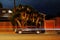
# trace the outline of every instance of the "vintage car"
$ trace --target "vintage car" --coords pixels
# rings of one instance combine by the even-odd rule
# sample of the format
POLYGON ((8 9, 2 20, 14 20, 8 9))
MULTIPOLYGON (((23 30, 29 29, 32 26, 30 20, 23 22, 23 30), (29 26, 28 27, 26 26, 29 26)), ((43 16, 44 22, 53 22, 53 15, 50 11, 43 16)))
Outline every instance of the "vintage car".
POLYGON ((44 19, 45 15, 45 14, 39 12, 32 8, 28 6, 21 6, 21 5, 15 9, 17 10, 13 16, 12 14, 12 23, 14 26, 13 27, 15 32, 20 33, 20 34, 25 31, 33 31, 39 34, 41 31, 44 31, 44 21, 45 17, 44 19))

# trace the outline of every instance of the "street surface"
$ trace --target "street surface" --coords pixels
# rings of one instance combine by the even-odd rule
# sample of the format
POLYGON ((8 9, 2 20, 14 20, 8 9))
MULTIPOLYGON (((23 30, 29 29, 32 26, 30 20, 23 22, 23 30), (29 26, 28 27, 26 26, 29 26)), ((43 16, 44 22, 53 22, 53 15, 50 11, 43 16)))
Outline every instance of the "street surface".
POLYGON ((15 34, 17 33, 13 32, 13 28, 11 24, 11 22, 0 22, 0 40, 60 40, 60 34, 41 34, 43 33, 39 34, 15 34), (12 30, 6 29, 8 28, 12 28, 12 30))
POLYGON ((60 35, 56 35, 50 34, 51 35, 47 34, 21 34, 9 33, 4 33, 6 34, 3 33, 1 34, 0 35, 0 40, 60 40, 60 35))

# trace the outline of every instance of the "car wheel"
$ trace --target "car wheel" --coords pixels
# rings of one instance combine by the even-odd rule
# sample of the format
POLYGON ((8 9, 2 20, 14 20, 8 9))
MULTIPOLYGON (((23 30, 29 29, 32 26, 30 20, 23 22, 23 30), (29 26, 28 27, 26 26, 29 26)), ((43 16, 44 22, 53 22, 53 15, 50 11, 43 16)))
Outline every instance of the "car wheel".
POLYGON ((19 34, 22 34, 22 31, 18 31, 19 34))
POLYGON ((41 33, 39 32, 41 31, 36 31, 37 34, 41 33))

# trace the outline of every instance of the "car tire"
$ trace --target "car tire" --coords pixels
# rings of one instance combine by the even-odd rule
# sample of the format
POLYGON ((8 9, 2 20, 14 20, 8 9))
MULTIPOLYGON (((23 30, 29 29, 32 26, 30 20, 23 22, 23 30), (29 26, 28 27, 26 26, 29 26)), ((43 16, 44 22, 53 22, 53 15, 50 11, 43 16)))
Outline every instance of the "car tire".
POLYGON ((40 34, 40 31, 36 31, 36 34, 40 34))
POLYGON ((19 34, 22 34, 22 31, 18 31, 19 34))

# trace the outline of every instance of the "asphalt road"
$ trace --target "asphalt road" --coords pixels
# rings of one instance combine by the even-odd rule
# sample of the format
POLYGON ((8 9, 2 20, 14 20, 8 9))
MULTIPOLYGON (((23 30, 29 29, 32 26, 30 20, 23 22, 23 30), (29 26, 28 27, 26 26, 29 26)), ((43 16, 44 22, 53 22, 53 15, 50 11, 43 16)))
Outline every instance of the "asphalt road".
POLYGON ((21 34, 9 33, 8 34, 4 33, 2 34, 0 34, 0 40, 60 40, 60 35, 54 34, 21 34))
POLYGON ((60 35, 57 34, 17 34, 10 30, 10 31, 7 28, 12 28, 12 26, 10 22, 0 22, 0 40, 60 40, 60 35), (2 28, 5 28, 4 30, 1 30, 2 28), (10 32, 11 31, 11 32, 10 32))

